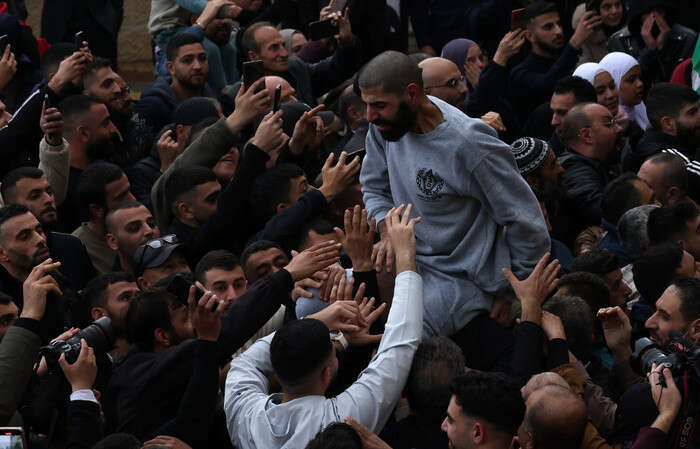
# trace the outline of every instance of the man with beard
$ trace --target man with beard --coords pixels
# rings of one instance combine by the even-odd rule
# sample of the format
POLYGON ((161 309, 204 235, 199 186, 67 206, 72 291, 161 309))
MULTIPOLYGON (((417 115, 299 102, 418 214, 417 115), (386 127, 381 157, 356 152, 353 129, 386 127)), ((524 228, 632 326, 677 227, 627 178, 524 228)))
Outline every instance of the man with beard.
POLYGON ((133 264, 133 256, 139 246, 150 240, 159 238, 161 234, 150 211, 142 204, 134 200, 129 200, 115 205, 107 214, 105 221, 106 231, 106 241, 110 248, 117 252, 118 258, 114 265, 114 271, 125 271, 132 275, 136 274, 133 264))
POLYGON ((532 52, 518 65, 513 68, 510 75, 510 89, 512 101, 522 122, 526 120, 529 114, 542 103, 549 100, 556 81, 572 73, 578 61, 581 45, 597 28, 601 23, 601 18, 590 11, 584 14, 569 42, 565 42, 558 9, 554 3, 538 1, 525 8, 524 15, 528 22, 525 37, 532 45, 532 52))
POLYGON ((79 210, 77 189, 80 176, 85 169, 95 161, 107 159, 114 151, 114 143, 118 136, 118 132, 112 121, 108 110, 105 104, 84 95, 73 95, 59 103, 59 108, 64 118, 63 138, 70 144, 69 173, 68 185, 65 199, 59 208, 59 214, 61 218, 56 229, 63 232, 71 232, 78 227, 84 218, 79 210))
POLYGON ((666 150, 683 158, 688 171, 689 193, 695 199, 700 191, 700 163, 697 159, 696 153, 700 147, 700 95, 690 87, 673 83, 658 83, 651 88, 648 94, 646 103, 648 116, 651 126, 644 134, 635 148, 623 158, 623 168, 633 170, 638 169, 644 160, 656 154, 666 150))
POLYGON ((118 150, 110 157, 110 161, 122 166, 127 166, 134 162, 142 155, 137 152, 134 133, 134 124, 130 121, 133 102, 130 96, 130 90, 123 78, 113 70, 108 59, 95 57, 88 71, 83 78, 84 89, 83 93, 105 104, 116 127, 119 134, 118 150))
POLYGON ((501 271, 504 267, 513 269, 523 278, 551 247, 547 229, 535 195, 519 174, 508 146, 497 138, 495 131, 479 120, 472 119, 441 100, 424 94, 420 68, 409 56, 395 52, 385 52, 368 63, 359 74, 359 85, 370 125, 360 179, 365 204, 370 218, 376 219, 382 237, 373 254, 376 268, 392 270, 393 251, 387 239, 385 215, 394 205, 411 203, 423 220, 417 231, 418 251, 417 261, 426 284, 424 336, 441 335, 453 336, 463 349, 475 369, 489 369, 504 361, 512 350, 512 335, 498 325, 493 318, 505 321, 512 293, 501 271), (484 332, 490 333, 489 355, 467 346, 484 332))
MULTIPOLYGON (((0 208, 0 290, 12 297, 19 309, 23 309, 23 283, 27 278, 34 267, 50 258, 50 253, 46 243, 46 236, 41 225, 27 207, 22 205, 9 205, 0 208)), ((73 300, 74 291, 71 287, 71 282, 59 270, 62 262, 52 259, 51 275, 58 285, 60 294, 54 291, 46 302, 46 310, 42 322, 47 336, 54 336, 58 335, 71 324, 71 317, 67 307, 73 300)))
POLYGON ((187 33, 175 35, 169 42, 167 49, 167 67, 170 78, 159 78, 152 84, 145 88, 138 103, 134 104, 132 120, 135 126, 135 134, 139 151, 145 154, 150 150, 157 134, 162 127, 173 121, 173 114, 178 104, 185 99, 197 96, 205 96, 215 98, 215 94, 206 82, 209 71, 207 55, 200 37, 187 33))
POLYGON ((72 235, 53 231, 57 223, 57 217, 56 204, 53 190, 42 170, 34 167, 21 167, 10 172, 3 179, 0 191, 6 204, 17 204, 26 206, 37 219, 43 228, 45 233, 47 247, 54 258, 62 262, 62 271, 78 290, 83 288, 88 281, 94 277, 96 273, 86 249, 80 240, 72 235))

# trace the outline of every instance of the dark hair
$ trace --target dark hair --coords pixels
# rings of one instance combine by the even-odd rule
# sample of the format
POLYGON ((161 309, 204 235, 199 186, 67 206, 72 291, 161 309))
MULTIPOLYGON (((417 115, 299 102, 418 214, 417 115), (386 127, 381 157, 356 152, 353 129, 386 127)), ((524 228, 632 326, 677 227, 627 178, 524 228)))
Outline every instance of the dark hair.
POLYGON ((681 300, 680 312, 687 323, 691 323, 699 318, 700 318, 700 279, 683 277, 676 280, 671 284, 679 291, 681 300))
POLYGON ((99 307, 107 308, 107 301, 106 290, 111 285, 120 282, 135 282, 134 277, 129 273, 118 271, 120 272, 108 272, 94 278, 87 283, 82 292, 82 298, 85 304, 88 308, 99 307))
POLYGON ((617 256, 613 253, 607 250, 598 250, 596 249, 580 254, 573 259, 570 266, 570 271, 571 273, 583 271, 603 276, 619 268, 617 256))
POLYGON ((190 33, 180 33, 170 38, 168 42, 166 52, 167 61, 173 62, 177 57, 179 50, 182 46, 194 44, 198 43, 202 44, 203 40, 202 38, 190 33))
POLYGON ((650 213, 647 225, 647 231, 651 245, 655 245, 666 242, 672 242, 682 240, 682 236, 688 231, 688 221, 693 220, 699 216, 700 212, 694 203, 688 203, 682 202, 669 206, 661 207, 657 208, 650 213))
POLYGON ((258 220, 264 223, 268 219, 276 214, 278 204, 289 200, 289 193, 291 185, 291 179, 297 178, 305 174, 303 170, 297 165, 289 163, 281 163, 256 178, 253 185, 251 195, 252 203, 255 204, 259 214, 258 220))
POLYGON ((266 240, 259 240, 252 243, 245 248, 242 253, 240 257, 240 263, 244 270, 248 259, 252 255, 258 252, 264 251, 273 248, 279 249, 284 252, 282 248, 278 243, 266 240))
POLYGON ((97 71, 104 68, 111 68, 111 61, 106 58, 98 56, 94 56, 91 64, 90 65, 89 69, 85 74, 83 78, 85 84, 87 85, 91 79, 95 77, 97 71))
POLYGON ((567 344, 572 353, 580 360, 585 363, 590 360, 593 348, 593 336, 596 331, 596 326, 597 320, 594 321, 595 312, 593 312, 585 300, 579 297, 568 295, 558 295, 547 300, 543 305, 543 310, 547 311, 560 318, 565 332, 567 344))
POLYGON ((139 449, 142 447, 142 443, 133 435, 126 433, 115 433, 105 437, 94 445, 92 449, 139 449))
POLYGON ((183 196, 190 192, 198 186, 208 182, 216 182, 216 177, 212 170, 205 167, 194 165, 190 165, 177 168, 171 172, 170 177, 166 180, 164 188, 167 193, 169 205, 175 216, 179 215, 177 209, 177 204, 181 201, 183 196))
POLYGON ((545 390, 533 404, 528 407, 523 421, 523 425, 526 431, 531 432, 535 439, 537 447, 541 449, 560 449, 564 448, 573 449, 580 447, 587 421, 587 416, 584 403, 574 392, 560 385, 547 385, 535 391, 545 390), (579 406, 579 413, 574 421, 569 420, 564 426, 561 419, 554 419, 553 413, 563 411, 566 399, 576 401, 579 406), (552 404, 561 404, 558 408, 552 404))
POLYGON ((347 424, 342 422, 334 422, 318 433, 307 445, 305 449, 362 449, 362 442, 360 437, 354 429, 347 424))
POLYGON ((16 217, 31 212, 27 206, 18 204, 11 204, 0 207, 0 238, 2 238, 3 229, 2 229, 6 221, 16 217))
POLYGON ((588 272, 583 271, 566 274, 558 280, 557 288, 565 288, 567 295, 579 297, 585 301, 593 312, 597 312, 599 309, 610 306, 609 289, 601 277, 595 274, 588 272))
POLYGON ((217 117, 206 117, 192 126, 186 143, 186 147, 189 147, 204 131, 206 129, 216 123, 220 119, 217 117))
POLYGON ((106 185, 118 180, 124 175, 124 171, 118 166, 114 164, 106 162, 98 162, 90 165, 80 176, 77 189, 79 206, 83 212, 84 216, 90 216, 90 205, 95 204, 105 209, 107 208, 106 185))
POLYGON ((58 42, 48 47, 41 57, 40 61, 41 71, 44 79, 48 80, 51 73, 57 72, 59 66, 62 61, 74 53, 77 49, 73 43, 58 42))
POLYGON ((332 354, 332 345, 330 341, 328 327, 322 322, 315 319, 309 318, 289 322, 274 334, 270 347, 270 360, 274 370, 281 383, 285 388, 298 386, 307 382, 310 376, 324 364, 332 354))
POLYGON ((26 166, 24 167, 20 167, 8 172, 2 180, 0 187, 0 194, 3 200, 8 204, 14 202, 14 189, 19 181, 26 178, 38 179, 44 176, 44 172, 38 168, 30 166, 26 166))
POLYGON ((297 236, 294 246, 296 250, 301 250, 307 243, 309 239, 309 233, 313 231, 318 234, 324 235, 334 233, 334 227, 329 221, 321 217, 317 217, 304 223, 297 236))
POLYGON ((423 87, 422 74, 422 70, 412 58, 402 53, 395 51, 386 51, 372 58, 361 70, 358 75, 358 83, 361 88, 381 88, 383 91, 397 95, 403 95, 408 84, 416 84, 422 91, 423 87))
POLYGON ((645 104, 649 121, 655 130, 661 130, 661 119, 666 116, 671 117, 675 120, 679 117, 681 108, 685 105, 698 103, 700 96, 695 90, 685 85, 673 83, 664 82, 654 84, 649 91, 647 97, 645 104))
POLYGON ((602 218, 616 226, 621 216, 627 211, 633 208, 641 205, 642 198, 640 193, 635 186, 635 181, 647 184, 633 173, 624 173, 610 182, 606 187, 603 192, 601 203, 602 218))
POLYGON ((581 103, 576 105, 569 110, 562 123, 559 135, 563 143, 567 145, 577 140, 579 136, 579 131, 583 128, 588 128, 592 126, 593 122, 591 118, 585 110, 588 105, 595 104, 586 102, 587 103, 581 103))
POLYGON ((257 30, 263 27, 275 27, 271 23, 266 21, 252 23, 244 32, 241 38, 240 44, 244 52, 244 60, 248 60, 248 52, 252 51, 256 53, 260 53, 260 48, 254 36, 257 30))
POLYGON ((525 412, 525 403, 519 388, 515 382, 506 376, 499 373, 489 373, 472 370, 455 378, 451 385, 451 392, 456 402, 462 409, 464 415, 482 419, 486 421, 507 435, 515 435, 523 419, 525 412))
POLYGON ((663 292, 673 281, 679 277, 676 272, 681 263, 683 255, 683 250, 680 245, 673 243, 664 243, 650 248, 641 256, 633 262, 633 277, 635 285, 640 295, 647 301, 653 303, 660 297, 663 292))
POLYGON ((172 330, 172 323, 170 317, 170 308, 174 309, 175 301, 171 295, 164 290, 151 290, 143 292, 133 298, 129 307, 126 319, 128 332, 128 341, 145 351, 152 351, 154 348, 154 331, 160 328, 166 330, 172 330))
POLYGON ((96 104, 103 104, 102 102, 86 95, 79 94, 81 95, 72 95, 64 99, 59 103, 58 108, 67 122, 75 122, 79 117, 86 113, 88 113, 91 107, 96 104))
POLYGON ((349 89, 343 91, 338 100, 338 109, 339 115, 343 122, 348 123, 349 119, 348 113, 348 109, 352 107, 356 109, 361 109, 365 106, 360 96, 355 93, 353 89, 349 89))
POLYGON ((225 250, 213 250, 205 254, 196 265, 194 274, 194 278, 204 285, 205 281, 206 273, 213 268, 220 268, 230 272, 241 265, 238 258, 232 252, 225 250))
POLYGON ((523 12, 523 18, 531 22, 535 18, 547 13, 558 12, 557 6, 553 3, 545 1, 536 1, 527 6, 523 12))
POLYGON ((577 76, 568 76, 561 79, 555 84, 554 93, 559 95, 573 93, 574 97, 574 105, 582 103, 595 103, 597 100, 595 89, 592 84, 585 79, 577 76))
POLYGON ((672 186, 676 186, 685 194, 689 191, 688 178, 688 173, 685 162, 681 157, 675 154, 666 152, 661 152, 651 156, 646 160, 654 165, 659 164, 664 164, 663 175, 661 181, 662 185, 666 190, 672 186))
POLYGON ((412 410, 418 414, 423 420, 438 423, 443 419, 451 396, 450 384, 454 378, 464 373, 465 367, 465 358, 460 348, 450 338, 439 336, 422 341, 416 350, 406 385, 408 402, 412 410))

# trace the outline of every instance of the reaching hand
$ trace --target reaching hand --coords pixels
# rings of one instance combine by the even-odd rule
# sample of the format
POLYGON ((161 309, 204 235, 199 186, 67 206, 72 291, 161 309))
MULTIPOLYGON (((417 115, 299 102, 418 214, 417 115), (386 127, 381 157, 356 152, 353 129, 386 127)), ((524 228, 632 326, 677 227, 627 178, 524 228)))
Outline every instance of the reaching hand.
POLYGON ((464 65, 466 80, 471 84, 473 88, 477 87, 479 83, 479 79, 482 69, 474 62, 465 61, 464 65))
POLYGON ((268 90, 263 88, 257 94, 255 90, 260 87, 264 87, 265 78, 262 77, 250 86, 245 86, 242 82, 235 99, 235 108, 232 114, 226 120, 227 125, 232 133, 237 134, 244 127, 254 120, 260 115, 265 113, 271 106, 271 100, 268 90))
POLYGON ((350 346, 364 346, 379 343, 383 334, 370 334, 370 329, 374 322, 379 318, 386 308, 387 303, 383 303, 375 309, 374 306, 376 301, 375 298, 368 299, 364 297, 359 304, 359 330, 355 332, 346 332, 346 338, 350 346))
POLYGON ((376 220, 374 219, 368 224, 367 217, 368 215, 366 210, 362 209, 360 205, 356 205, 353 210, 347 209, 344 214, 344 224, 345 232, 339 228, 334 228, 337 239, 340 241, 352 262, 353 270, 360 272, 370 271, 372 268, 372 256, 374 241, 374 237, 376 226, 376 220))
POLYGON ((665 46, 668 38, 671 32, 671 29, 668 23, 664 17, 653 12, 652 14, 659 29, 659 33, 655 40, 656 47, 660 52, 665 46))
POLYGON ((421 221, 421 217, 411 218, 412 205, 410 203, 407 208, 403 204, 398 207, 392 208, 387 214, 385 218, 386 227, 388 236, 396 256, 397 268, 397 274, 403 271, 416 271, 415 260, 416 248, 415 225, 421 221))
POLYGON ((160 435, 155 438, 145 442, 142 447, 145 448, 155 446, 162 447, 170 449, 193 449, 188 444, 177 438, 170 436, 164 435, 160 435))
POLYGON ((561 319, 557 316, 551 313, 546 311, 542 311, 541 326, 545 334, 549 340, 557 339, 561 339, 566 340, 566 334, 561 319))
POLYGON ((583 15, 570 40, 570 44, 573 48, 578 50, 587 39, 602 25, 602 18, 593 11, 586 11, 583 15))
POLYGON ((54 262, 49 258, 33 268, 29 275, 23 283, 23 297, 24 305, 20 316, 37 320, 41 320, 44 314, 46 305, 46 299, 49 292, 52 292, 58 295, 62 295, 62 292, 57 282, 49 273, 61 266, 60 262, 54 262))
POLYGON ((230 1, 226 0, 211 0, 206 2, 204 9, 196 21, 205 29, 212 20, 216 19, 219 14, 220 9, 225 6, 240 8, 230 1))
POLYGON ((59 359, 59 364, 67 380, 70 384, 73 392, 86 389, 91 389, 98 371, 93 347, 89 347, 85 339, 81 339, 81 347, 79 355, 75 362, 71 364, 66 360, 65 353, 62 353, 59 359))
POLYGON ((495 112, 491 111, 481 117, 481 120, 499 132, 503 132, 507 131, 507 130, 502 121, 500 114, 495 112))
POLYGON ((503 268, 502 272, 510 284, 519 300, 521 301, 523 310, 521 320, 534 322, 539 324, 541 317, 541 305, 547 298, 549 294, 555 289, 557 281, 557 276, 561 267, 556 259, 547 264, 551 254, 546 253, 537 264, 532 272, 526 279, 521 281, 517 279, 510 269, 503 268))
POLYGON ((525 30, 521 29, 517 29, 509 32, 502 38, 494 55, 493 60, 495 63, 503 67, 507 66, 509 60, 519 52, 525 42, 525 38, 524 36, 525 30))
POLYGON ((42 105, 42 112, 40 120, 40 127, 45 136, 46 140, 50 145, 57 146, 62 143, 63 121, 63 117, 60 111, 56 108, 50 108, 46 109, 45 101, 42 105))
POLYGON ((600 309, 597 313, 598 318, 602 324, 604 336, 608 347, 618 361, 626 361, 630 358, 631 350, 630 344, 632 328, 628 317, 619 306, 600 309))
POLYGON ((313 294, 307 289, 312 288, 320 289, 323 283, 313 278, 317 275, 312 276, 314 277, 305 278, 295 282, 294 287, 292 291, 292 299, 295 303, 298 298, 302 297, 307 298, 313 298, 313 294))
POLYGON ((62 89, 69 83, 82 79, 82 76, 89 70, 89 66, 92 62, 92 55, 87 51, 83 47, 62 61, 60 62, 58 70, 48 83, 49 88, 56 94, 60 94, 62 89))
POLYGON ((14 55, 11 51, 11 47, 9 43, 4 50, 4 52, 0 61, 0 90, 4 88, 13 78, 17 70, 17 62, 14 55))
POLYGON ((666 433, 669 432, 678 413, 682 404, 682 396, 675 383, 671 370, 666 368, 664 364, 658 365, 654 363, 651 371, 648 375, 653 400, 657 407, 659 412, 658 416, 651 426, 659 429, 666 433))
POLYGON ((512 303, 510 300, 504 297, 496 296, 493 301, 492 308, 490 313, 490 317, 503 326, 508 326, 509 322, 512 303))
POLYGON ((347 417, 345 419, 345 423, 352 427, 360 437, 363 449, 391 449, 391 447, 368 428, 353 419, 354 418, 347 417))
POLYGON ((253 138, 251 139, 251 143, 263 151, 268 154, 273 151, 280 148, 285 143, 288 138, 283 131, 282 126, 283 122, 282 117, 282 111, 280 110, 275 113, 271 112, 266 114, 260 123, 253 138))
POLYGON ((321 104, 310 110, 304 112, 295 125, 294 131, 289 143, 289 148, 292 153, 296 155, 301 155, 308 149, 316 149, 320 144, 324 136, 324 127, 322 119, 316 116, 317 113, 324 109, 325 105, 321 104))
POLYGON ((319 298, 324 301, 331 301, 331 293, 334 285, 337 285, 341 279, 346 280, 346 270, 339 264, 337 263, 330 266, 324 270, 327 275, 326 279, 323 281, 319 291, 319 298))
POLYGON ((318 312, 307 316, 306 318, 313 318, 322 321, 331 330, 339 330, 344 333, 349 332, 355 332, 359 330, 358 321, 359 306, 353 301, 336 301, 318 312))
POLYGON ((168 130, 160 136, 156 144, 156 146, 161 162, 161 170, 164 172, 184 150, 184 143, 180 141, 176 142, 173 138, 174 132, 173 130, 168 130))
POLYGON ((343 150, 340 155, 336 164, 331 166, 334 159, 333 153, 329 154, 322 168, 322 184, 319 190, 324 196, 327 202, 331 202, 335 197, 341 193, 355 181, 355 176, 359 171, 361 167, 359 156, 355 156, 349 163, 346 163, 347 155, 343 150))
POLYGON ((324 269, 339 260, 339 250, 342 245, 331 240, 313 246, 293 256, 288 265, 284 267, 290 274, 292 278, 295 282, 308 277, 317 272, 324 269))
POLYGON ((204 290, 198 282, 196 286, 191 286, 188 298, 188 304, 191 320, 199 340, 210 341, 217 341, 221 330, 221 317, 226 311, 229 304, 227 301, 220 300, 210 291, 205 291, 199 300, 195 304, 195 296, 198 288, 204 290))
POLYGON ((337 18, 339 26, 339 33, 337 37, 338 41, 341 46, 348 46, 352 44, 353 40, 353 34, 350 22, 350 9, 346 7, 343 15, 338 14, 337 18))

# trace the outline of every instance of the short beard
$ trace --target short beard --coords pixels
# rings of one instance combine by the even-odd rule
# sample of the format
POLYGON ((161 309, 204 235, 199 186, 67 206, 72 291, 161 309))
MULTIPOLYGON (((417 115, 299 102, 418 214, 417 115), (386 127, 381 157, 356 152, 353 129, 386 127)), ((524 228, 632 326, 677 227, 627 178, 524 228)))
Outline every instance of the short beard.
POLYGON ((203 87, 206 82, 207 75, 203 74, 201 74, 203 77, 204 81, 199 85, 197 85, 191 82, 189 78, 177 78, 178 83, 184 88, 187 90, 194 91, 200 91, 204 88, 203 87))
POLYGON ((86 154, 88 158, 92 161, 103 160, 109 160, 114 154, 116 150, 116 146, 114 142, 114 138, 109 138, 92 142, 87 146, 86 150, 86 154))
POLYGON ((554 47, 536 38, 536 42, 539 47, 544 51, 554 56, 558 56, 562 51, 564 46, 560 47, 554 47))
POLYGON ((686 149, 690 150, 694 152, 699 144, 700 146, 700 138, 697 134, 697 130, 693 128, 686 127, 679 122, 676 122, 676 127, 677 131, 676 138, 677 142, 686 149))
POLYGON ((386 131, 380 131, 380 133, 385 140, 395 142, 401 139, 413 126, 417 118, 417 112, 412 109, 408 104, 402 101, 399 105, 395 120, 390 121, 382 119, 377 119, 371 123, 377 126, 382 125, 389 125, 390 129, 386 131))

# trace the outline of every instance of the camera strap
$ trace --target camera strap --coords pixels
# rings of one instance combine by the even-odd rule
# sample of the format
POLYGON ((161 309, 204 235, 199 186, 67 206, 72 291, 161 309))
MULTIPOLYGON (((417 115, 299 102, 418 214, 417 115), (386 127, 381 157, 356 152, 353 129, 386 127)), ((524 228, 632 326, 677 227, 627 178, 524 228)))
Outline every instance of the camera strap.
POLYGON ((697 406, 693 405, 693 401, 689 400, 690 396, 690 373, 686 370, 683 374, 682 380, 683 390, 684 405, 676 422, 676 428, 675 437, 671 448, 676 449, 682 449, 690 447, 693 439, 698 421, 700 418, 700 410, 697 406))

